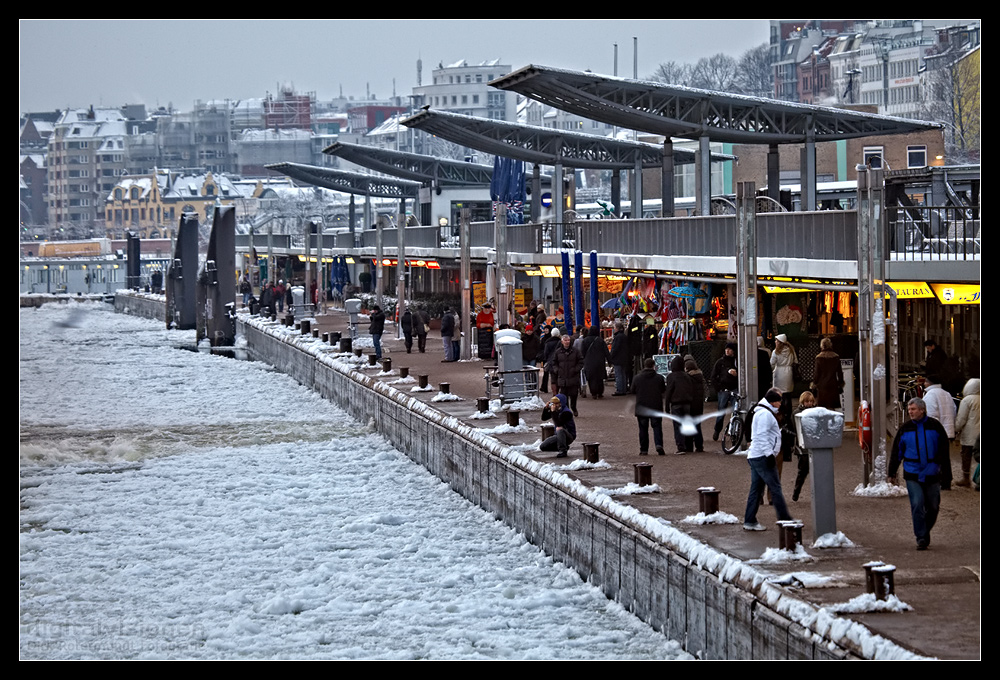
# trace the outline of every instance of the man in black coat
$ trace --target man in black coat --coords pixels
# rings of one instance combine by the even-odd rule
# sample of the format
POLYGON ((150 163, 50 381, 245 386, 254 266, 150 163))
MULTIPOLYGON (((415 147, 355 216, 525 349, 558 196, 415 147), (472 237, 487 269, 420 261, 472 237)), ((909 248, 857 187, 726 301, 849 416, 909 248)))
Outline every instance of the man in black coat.
POLYGON ((666 455, 663 447, 662 418, 658 415, 651 414, 661 412, 663 408, 663 400, 666 388, 664 379, 655 370, 655 361, 650 358, 644 361, 643 369, 632 381, 632 393, 636 395, 635 412, 638 423, 639 431, 640 455, 647 455, 649 444, 648 426, 652 424, 654 443, 658 455, 666 455))
MULTIPOLYGON (((670 372, 665 380, 665 403, 670 414, 682 417, 691 415, 693 401, 695 397, 694 380, 684 371, 684 360, 679 356, 675 356, 670 365, 670 372)), ((694 438, 682 435, 679 421, 673 421, 675 443, 677 447, 676 453, 681 454, 694 452, 694 438)))
MULTIPOLYGON (((712 386, 716 390, 718 399, 718 410, 723 411, 732 403, 738 390, 737 349, 736 343, 727 343, 724 354, 715 364, 711 378, 712 386)), ((718 440, 723 426, 723 414, 716 417, 713 440, 718 440)))
POLYGON ((628 361, 628 351, 627 338, 624 329, 624 325, 620 322, 616 322, 614 336, 613 334, 610 355, 610 360, 614 368, 615 376, 615 392, 612 396, 624 396, 628 390, 628 373, 627 369, 628 361))
POLYGON ((572 336, 565 334, 560 336, 560 345, 556 348, 550 361, 551 370, 560 394, 564 394, 568 399, 573 415, 578 417, 577 402, 581 381, 581 371, 583 367, 583 358, 579 350, 572 346, 572 336))
POLYGON ((374 352, 376 356, 376 360, 381 360, 382 356, 381 339, 384 329, 385 319, 385 315, 379 306, 375 305, 370 316, 370 332, 373 340, 374 352))
POLYGON ((455 318, 448 307, 445 308, 442 315, 441 326, 441 333, 444 349, 445 357, 442 362, 450 362, 458 360, 458 356, 452 356, 452 339, 455 332, 455 318))

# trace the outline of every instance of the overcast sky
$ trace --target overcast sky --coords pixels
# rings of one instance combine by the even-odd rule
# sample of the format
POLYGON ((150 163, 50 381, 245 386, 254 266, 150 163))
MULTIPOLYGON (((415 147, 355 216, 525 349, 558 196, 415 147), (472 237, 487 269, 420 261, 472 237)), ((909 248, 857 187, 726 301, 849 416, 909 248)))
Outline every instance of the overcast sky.
POLYGON ((464 59, 472 63, 499 58, 514 69, 533 64, 613 75, 615 42, 618 46, 618 75, 633 76, 633 37, 638 38, 638 77, 646 78, 664 61, 693 62, 721 51, 737 58, 747 49, 768 41, 768 20, 267 20, 20 20, 19 25, 20 51, 20 112, 95 105, 116 106, 143 102, 149 108, 170 104, 180 110, 190 110, 195 100, 253 98, 276 92, 279 83, 291 83, 298 92, 314 92, 321 100, 342 94, 362 100, 368 92, 381 98, 408 93, 417 85, 417 59, 423 60, 423 83, 428 85, 432 68, 464 59))

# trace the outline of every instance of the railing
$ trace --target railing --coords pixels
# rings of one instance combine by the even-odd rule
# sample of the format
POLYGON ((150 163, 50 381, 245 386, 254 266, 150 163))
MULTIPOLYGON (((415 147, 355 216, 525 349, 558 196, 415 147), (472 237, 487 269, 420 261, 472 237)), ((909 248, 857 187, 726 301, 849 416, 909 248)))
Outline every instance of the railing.
POLYGON ((893 207, 887 209, 888 227, 888 249, 893 255, 893 259, 905 261, 952 260, 979 260, 981 252, 981 223, 978 209, 967 208, 914 206, 916 207, 893 207))

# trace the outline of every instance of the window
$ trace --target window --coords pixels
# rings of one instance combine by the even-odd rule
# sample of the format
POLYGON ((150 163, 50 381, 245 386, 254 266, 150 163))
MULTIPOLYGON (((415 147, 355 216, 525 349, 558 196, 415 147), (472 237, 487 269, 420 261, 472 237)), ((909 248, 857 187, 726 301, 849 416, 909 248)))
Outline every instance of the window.
POLYGON ((919 168, 926 167, 927 163, 927 153, 926 146, 907 146, 907 168, 919 168))
POLYGON ((879 169, 883 168, 883 160, 882 160, 884 151, 883 147, 879 146, 877 147, 864 147, 863 151, 864 163, 874 169, 879 169))

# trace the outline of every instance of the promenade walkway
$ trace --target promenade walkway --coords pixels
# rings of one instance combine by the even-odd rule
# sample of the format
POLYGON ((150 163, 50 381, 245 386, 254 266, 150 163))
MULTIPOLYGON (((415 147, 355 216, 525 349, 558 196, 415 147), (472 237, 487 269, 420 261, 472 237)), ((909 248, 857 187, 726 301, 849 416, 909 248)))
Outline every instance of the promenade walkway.
MULTIPOLYGON (((798 502, 790 501, 796 464, 787 463, 782 477, 792 515, 806 522, 802 540, 812 561, 756 564, 759 569, 776 574, 801 573, 797 596, 821 606, 845 602, 865 592, 863 563, 876 559, 895 566, 896 595, 913 610, 900 613, 863 613, 850 616, 880 634, 917 653, 943 659, 981 659, 981 533, 980 493, 964 487, 942 492, 942 509, 929 551, 916 552, 907 496, 871 498, 853 495, 862 478, 861 456, 854 432, 845 433, 843 446, 835 451, 837 526, 855 547, 831 549, 811 548, 815 536, 811 527, 811 494, 808 481, 798 502)), ((757 518, 769 528, 763 532, 744 532, 742 522, 750 475, 744 455, 724 456, 719 443, 711 441, 711 424, 705 424, 706 452, 674 456, 670 424, 664 426, 668 455, 639 456, 633 397, 606 397, 602 400, 579 399, 578 438, 567 459, 555 460, 555 453, 525 452, 539 461, 562 465, 582 457, 582 442, 600 442, 600 457, 611 465, 607 468, 567 472, 590 487, 620 488, 633 481, 633 464, 651 462, 653 483, 660 487, 660 493, 620 496, 616 499, 669 522, 719 550, 743 560, 756 560, 779 542, 773 509, 764 505, 757 518), (713 486, 721 490, 720 509, 739 518, 739 524, 699 525, 681 521, 698 512, 698 486, 713 486)), ((472 420, 468 417, 476 412, 476 397, 485 396, 484 361, 444 363, 440 335, 434 330, 428 337, 426 354, 406 353, 402 340, 395 340, 395 326, 387 324, 382 346, 397 376, 399 367, 408 367, 411 375, 427 374, 433 387, 445 381, 463 401, 439 402, 432 405, 476 427, 491 428, 504 423, 503 419, 472 420)), ((522 411, 522 419, 533 428, 531 432, 494 435, 510 445, 528 444, 540 439, 540 412, 522 411)), ((319 331, 347 331, 347 316, 342 311, 316 317, 319 331)), ((413 393, 428 402, 437 392, 413 393)), ((957 471, 959 456, 954 448, 951 461, 957 471)), ((364 324, 359 337, 368 337, 364 324)), ((605 395, 614 391, 610 382, 605 395)))

